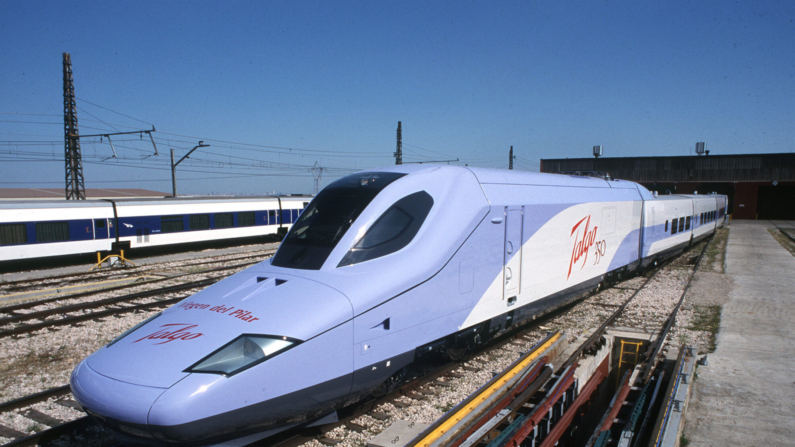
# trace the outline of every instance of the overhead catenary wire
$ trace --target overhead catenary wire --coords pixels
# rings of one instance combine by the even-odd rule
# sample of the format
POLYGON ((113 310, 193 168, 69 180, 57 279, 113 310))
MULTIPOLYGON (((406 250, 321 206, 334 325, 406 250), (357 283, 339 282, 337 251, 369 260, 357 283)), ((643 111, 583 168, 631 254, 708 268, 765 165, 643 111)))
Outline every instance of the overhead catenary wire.
POLYGON ((153 124, 121 113, 99 105, 80 97, 74 97, 80 101, 102 109, 136 121, 153 126, 153 124))

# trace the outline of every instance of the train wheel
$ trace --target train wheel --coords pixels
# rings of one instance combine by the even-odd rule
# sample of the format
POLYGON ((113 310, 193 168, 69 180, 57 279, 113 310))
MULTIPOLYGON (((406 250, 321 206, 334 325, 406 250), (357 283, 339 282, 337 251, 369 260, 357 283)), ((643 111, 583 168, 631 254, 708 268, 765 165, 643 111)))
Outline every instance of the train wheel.
POLYGON ((374 398, 380 398, 385 396, 393 391, 399 387, 404 379, 406 375, 406 368, 403 368, 391 376, 386 380, 379 385, 371 394, 374 398))
POLYGON ((449 347, 446 351, 446 355, 450 360, 455 361, 459 361, 465 357, 469 353, 469 348, 466 346, 457 346, 455 347, 449 347))

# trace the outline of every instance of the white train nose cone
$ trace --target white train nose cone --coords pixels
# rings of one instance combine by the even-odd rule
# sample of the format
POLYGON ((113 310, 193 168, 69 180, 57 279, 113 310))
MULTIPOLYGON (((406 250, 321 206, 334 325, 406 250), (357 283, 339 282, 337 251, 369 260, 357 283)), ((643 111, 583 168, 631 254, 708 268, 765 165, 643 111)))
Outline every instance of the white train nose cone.
POLYGON ((86 361, 82 361, 74 371, 70 380, 71 389, 78 402, 92 415, 102 420, 114 429, 136 436, 150 437, 147 425, 147 416, 154 402, 166 389, 153 387, 141 386, 114 380, 99 374, 89 367, 86 361))

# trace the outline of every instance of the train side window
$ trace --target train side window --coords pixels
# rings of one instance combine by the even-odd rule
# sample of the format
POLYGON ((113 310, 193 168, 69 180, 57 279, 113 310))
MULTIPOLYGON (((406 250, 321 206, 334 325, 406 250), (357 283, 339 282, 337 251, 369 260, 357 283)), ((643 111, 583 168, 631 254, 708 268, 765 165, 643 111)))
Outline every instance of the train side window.
POLYGON ((665 230, 663 231, 667 232, 668 230, 669 222, 667 219, 665 222, 665 230))
POLYGON ((274 210, 269 210, 268 213, 268 223, 269 225, 273 225, 277 224, 276 217, 276 211, 274 210))
POLYGON ((183 216, 179 215, 173 215, 169 216, 161 216, 161 233, 169 233, 180 232, 184 231, 184 223, 183 216))
POLYGON ((210 223, 209 214, 201 214, 197 215, 189 215, 189 230, 210 230, 210 223))
POLYGON ((26 224, 4 224, 0 226, 0 246, 9 245, 14 245, 23 244, 27 242, 26 224))
POLYGON ((69 227, 68 222, 45 222, 45 223, 36 223, 36 234, 37 242, 50 242, 69 241, 69 227))
POLYGON ((238 215, 238 227, 255 226, 255 212, 239 212, 238 215))
POLYGON ((671 233, 672 235, 677 233, 677 221, 676 219, 672 219, 671 226, 671 233))
POLYGON ((684 217, 680 217, 682 218, 679 218, 679 230, 677 231, 681 232, 684 231, 684 222, 685 218, 684 217))
POLYGON ((214 215, 214 225, 216 229, 229 228, 233 227, 233 213, 218 213, 214 215))
POLYGON ((98 228, 105 228, 106 224, 105 220, 103 219, 96 219, 95 222, 95 227, 98 228))
POLYGON ((685 230, 690 230, 691 224, 691 217, 687 215, 685 225, 685 230))
POLYGON ((433 198, 423 190, 405 197, 399 200, 382 214, 359 241, 352 247, 339 263, 338 267, 350 265, 378 258, 395 252, 403 248, 411 242, 419 230, 433 205, 433 198))

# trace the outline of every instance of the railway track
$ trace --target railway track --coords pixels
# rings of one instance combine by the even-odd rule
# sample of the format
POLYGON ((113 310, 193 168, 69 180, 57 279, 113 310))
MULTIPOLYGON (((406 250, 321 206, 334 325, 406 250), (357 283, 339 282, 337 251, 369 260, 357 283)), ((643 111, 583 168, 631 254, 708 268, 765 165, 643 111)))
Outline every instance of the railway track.
MULTIPOLYGON (((558 380, 565 376, 566 369, 570 369, 584 353, 595 349, 602 339, 605 332, 618 322, 625 326, 629 320, 619 318, 631 307, 638 296, 648 292, 649 287, 667 267, 676 268, 693 264, 694 256, 690 253, 685 253, 668 265, 657 269, 648 277, 638 277, 621 283, 616 287, 591 296, 581 302, 549 314, 517 332, 458 363, 446 365, 431 376, 418 379, 381 400, 370 401, 347 414, 339 422, 318 428, 306 430, 274 444, 273 439, 252 444, 253 446, 294 447, 311 447, 320 444, 330 446, 350 446, 371 442, 374 435, 381 432, 394 422, 421 423, 433 422, 429 431, 444 425, 441 412, 457 419, 456 409, 466 407, 466 396, 478 386, 471 383, 484 384, 481 389, 489 387, 489 380, 498 381, 512 365, 519 363, 545 337, 542 328, 570 329, 565 317, 581 308, 589 307, 597 311, 611 306, 614 310, 584 341, 580 340, 577 347, 559 369, 557 374, 548 373, 547 380, 558 380), (464 392, 456 392, 459 387, 464 392)), ((666 337, 672 325, 665 327, 661 324, 662 340, 666 337)), ((674 321, 675 315, 666 311, 664 321, 674 321)), ((540 386, 536 388, 547 392, 557 388, 540 386)), ((655 349, 650 358, 656 358, 661 349, 655 349)), ((408 445, 423 446, 429 445, 417 441, 408 445)), ((681 304, 681 299, 674 305, 677 309, 681 304)), ((403 445, 406 440, 400 440, 398 444, 403 445)), ((537 403, 543 398, 536 397, 537 403)))
POLYGON ((123 270, 116 269, 66 274, 37 278, 8 281, 0 281, 0 299, 6 298, 10 295, 18 295, 44 289, 60 289, 67 290, 76 286, 86 284, 116 281, 132 277, 166 277, 176 275, 175 271, 205 265, 268 257, 275 253, 274 248, 250 252, 243 255, 227 255, 215 256, 197 261, 182 262, 168 261, 127 268, 123 270))
MULTIPOLYGON (((633 381, 628 370, 613 402, 619 402, 614 408, 608 407, 600 424, 591 423, 590 432, 583 408, 593 411, 594 393, 608 377, 610 348, 604 349, 606 333, 619 319, 636 297, 661 270, 657 270, 637 291, 620 306, 581 344, 560 364, 551 359, 523 366, 515 364, 501 374, 513 373, 523 378, 503 391, 503 395, 493 398, 494 389, 499 383, 499 376, 492 380, 409 443, 407 447, 509 446, 528 445, 536 446, 579 445, 588 440, 588 445, 593 445, 599 436, 605 446, 611 441, 610 429, 603 429, 605 420, 612 424, 622 407, 627 406, 629 385, 644 386, 644 392, 648 390, 658 357, 690 285, 689 280, 663 326, 638 364, 645 364, 645 372, 639 381, 633 381), (589 366, 597 365, 590 377, 581 375, 588 382, 579 383, 576 374, 588 351, 594 354, 591 358, 599 358, 589 366), (589 441, 587 435, 595 430, 594 436, 589 441), (572 431, 571 424, 577 424, 572 431)), ((639 393, 632 401, 630 423, 640 421, 648 394, 639 393)), ((706 249, 706 243, 688 278, 692 278, 706 249)), ((630 430, 630 441, 634 433, 638 440, 644 434, 630 430)), ((629 439, 620 432, 622 441, 629 439)), ((659 374, 655 383, 661 383, 659 374)), ((632 430, 637 430, 638 426, 633 424, 632 430)))
MULTIPOLYGON (((99 292, 89 292, 70 296, 20 304, 0 308, 0 313, 5 314, 0 320, 0 337, 13 336, 30 333, 46 328, 53 328, 125 313, 149 310, 172 305, 193 293, 228 276, 230 270, 238 271, 259 261, 218 267, 191 274, 179 275, 180 277, 213 275, 212 277, 154 289, 141 291, 124 295, 58 306, 48 306, 40 311, 34 308, 97 294, 99 292), (174 296, 176 292, 185 292, 190 294, 174 296)), ((171 277, 139 284, 149 286, 154 282, 173 281, 176 277, 171 277)))
POLYGON ((795 230, 795 225, 788 223, 790 222, 784 221, 787 226, 783 227, 775 223, 773 220, 768 221, 775 226, 779 231, 783 235, 795 244, 795 230))
MULTIPOLYGON (((480 383, 484 383, 513 363, 546 336, 550 329, 569 330, 572 338, 585 331, 572 326, 572 320, 582 320, 568 317, 573 313, 581 313, 585 310, 598 314, 611 310, 610 316, 601 319, 599 327, 579 348, 575 354, 580 355, 601 338, 598 334, 619 320, 623 326, 630 323, 619 318, 631 305, 635 298, 653 284, 660 273, 669 268, 677 268, 691 264, 692 253, 685 253, 672 261, 655 269, 651 275, 637 277, 620 283, 576 303, 570 304, 546 315, 514 333, 504 335, 492 341, 484 350, 471 354, 457 363, 443 362, 434 364, 414 374, 394 391, 379 399, 372 399, 341 411, 339 422, 313 428, 287 432, 277 437, 255 443, 250 446, 271 446, 286 447, 327 445, 332 446, 342 443, 354 445, 364 443, 396 420, 407 420, 418 423, 434 421, 476 389, 480 383)), ((49 428, 44 436, 48 439, 58 436, 66 436, 78 429, 82 432, 94 430, 102 437, 108 434, 84 421, 77 423, 69 422, 49 428)), ((5 445, 33 445, 43 439, 37 435, 25 435, 5 445)), ((72 400, 67 393, 57 398, 48 398, 52 407, 59 400, 72 400)), ((24 405, 12 411, 26 411, 24 405)))

